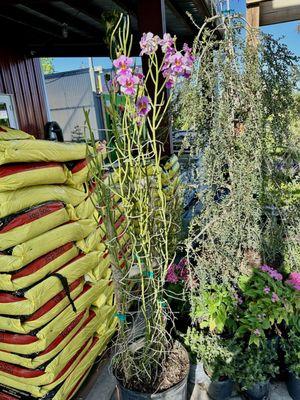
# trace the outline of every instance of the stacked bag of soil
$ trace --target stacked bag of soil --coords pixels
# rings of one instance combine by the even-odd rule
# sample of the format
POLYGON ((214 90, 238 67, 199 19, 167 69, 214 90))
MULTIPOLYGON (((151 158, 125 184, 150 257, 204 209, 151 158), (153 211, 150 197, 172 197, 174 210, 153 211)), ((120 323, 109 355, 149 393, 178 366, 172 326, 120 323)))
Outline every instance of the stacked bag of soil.
MULTIPOLYGON (((98 219, 88 163, 86 158, 87 150, 84 144, 68 144, 36 140, 31 136, 21 131, 0 127, 0 399, 6 400, 43 398, 44 399, 65 400, 73 397, 90 370, 96 357, 103 352, 116 328, 115 308, 113 302, 113 287, 110 277, 110 261, 103 240, 105 233, 102 222, 98 219)), ((124 219, 120 211, 116 224, 121 236, 124 227, 124 219)), ((99 156, 103 161, 106 149, 99 147, 99 156)))

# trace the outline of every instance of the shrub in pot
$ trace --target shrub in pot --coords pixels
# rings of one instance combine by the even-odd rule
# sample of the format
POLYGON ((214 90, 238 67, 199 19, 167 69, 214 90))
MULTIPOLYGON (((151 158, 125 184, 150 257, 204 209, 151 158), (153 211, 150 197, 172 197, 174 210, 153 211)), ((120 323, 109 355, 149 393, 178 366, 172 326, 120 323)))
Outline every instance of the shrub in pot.
MULTIPOLYGON (((295 400, 300 399, 300 329, 295 326, 290 328, 286 339, 282 339, 282 346, 284 350, 285 354, 285 361, 288 371, 288 377, 287 386, 290 396, 295 400)), ((300 322, 298 316, 298 323, 300 322)))
POLYGON ((260 341, 258 346, 254 344, 248 345, 241 341, 239 352, 237 353, 233 363, 234 367, 233 379, 240 387, 246 397, 252 400, 261 400, 269 398, 269 382, 271 377, 274 377, 279 370, 278 363, 278 358, 275 341, 268 341, 265 339, 260 341))
MULTIPOLYGON (((194 60, 190 49, 186 44, 181 51, 176 49, 176 38, 166 34, 161 38, 150 33, 144 34, 140 42, 141 54, 147 58, 149 69, 147 76, 142 75, 130 55, 132 43, 128 18, 121 15, 120 19, 109 25, 111 32, 110 45, 113 68, 108 83, 110 101, 107 108, 111 121, 112 133, 107 142, 108 158, 104 169, 98 161, 98 150, 86 110, 85 115, 92 146, 88 148, 95 185, 94 191, 101 222, 100 229, 105 229, 102 237, 111 261, 112 277, 115 289, 116 316, 120 321, 115 341, 116 350, 113 359, 113 368, 123 399, 139 399, 158 398, 184 400, 186 396, 186 385, 189 363, 186 350, 175 342, 168 331, 168 321, 172 317, 165 294, 165 282, 169 266, 173 262, 178 230, 177 217, 182 212, 176 189, 177 184, 172 182, 172 178, 162 158, 167 130, 163 128, 170 100, 166 99, 165 90, 174 86, 177 80, 188 78, 194 60), (122 214, 121 231, 115 223, 122 214)), ((172 167, 176 161, 173 157, 167 164, 172 167)))
POLYGON ((267 265, 263 265, 257 268, 254 268, 251 276, 242 276, 239 281, 239 288, 243 294, 243 303, 239 310, 238 327, 236 331, 236 337, 240 338, 247 337, 249 345, 254 344, 259 345, 264 343, 265 339, 272 339, 279 333, 284 330, 284 326, 289 322, 296 311, 294 298, 295 294, 294 290, 284 282, 284 276, 274 268, 267 265))
POLYGON ((225 400, 231 396, 233 388, 233 382, 231 378, 233 371, 233 362, 238 350, 235 339, 229 338, 224 338, 216 334, 199 330, 194 328, 189 328, 186 337, 185 342, 190 350, 203 366, 203 370, 207 376, 205 382, 207 385, 207 390, 211 398, 215 400, 225 400))

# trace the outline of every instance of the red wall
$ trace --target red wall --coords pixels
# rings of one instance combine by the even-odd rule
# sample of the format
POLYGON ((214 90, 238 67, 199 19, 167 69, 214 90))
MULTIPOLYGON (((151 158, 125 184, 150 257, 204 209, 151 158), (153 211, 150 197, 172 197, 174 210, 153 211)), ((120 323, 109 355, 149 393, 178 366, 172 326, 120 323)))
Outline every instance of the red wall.
POLYGON ((9 53, 0 49, 0 93, 13 94, 16 105, 20 130, 21 129, 39 138, 43 138, 44 132, 44 126, 47 121, 46 105, 45 96, 45 91, 43 83, 43 78, 41 69, 39 59, 26 58, 17 54, 9 53))

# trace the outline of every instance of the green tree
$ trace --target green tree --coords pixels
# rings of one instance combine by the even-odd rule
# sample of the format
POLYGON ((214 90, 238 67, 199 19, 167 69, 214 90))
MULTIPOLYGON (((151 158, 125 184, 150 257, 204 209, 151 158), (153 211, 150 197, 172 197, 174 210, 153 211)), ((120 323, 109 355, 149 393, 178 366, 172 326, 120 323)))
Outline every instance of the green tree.
POLYGON ((42 69, 44 74, 49 74, 55 72, 53 61, 53 58, 47 58, 43 57, 42 59, 41 57, 41 63, 42 69))

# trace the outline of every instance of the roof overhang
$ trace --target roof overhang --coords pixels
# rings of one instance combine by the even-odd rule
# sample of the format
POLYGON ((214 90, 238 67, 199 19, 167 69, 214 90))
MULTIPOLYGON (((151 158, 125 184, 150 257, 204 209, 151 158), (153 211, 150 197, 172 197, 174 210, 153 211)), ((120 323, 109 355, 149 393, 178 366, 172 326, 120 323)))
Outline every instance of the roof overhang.
MULTIPOLYGON (((2 47, 17 49, 32 56, 49 57, 66 56, 108 56, 108 49, 103 40, 105 33, 101 18, 105 12, 116 10, 130 15, 132 31, 134 38, 133 51, 134 55, 139 55, 138 42, 140 36, 138 14, 139 0, 1 0, 0 15, 0 31, 2 39, 2 47)), ((197 29, 187 15, 187 11, 191 13, 196 23, 201 26, 206 17, 212 16, 214 0, 160 0, 164 6, 166 21, 166 28, 169 33, 176 34, 180 43, 186 41, 191 43, 196 33, 197 29)))

